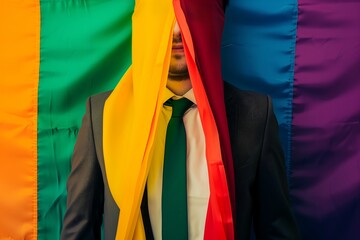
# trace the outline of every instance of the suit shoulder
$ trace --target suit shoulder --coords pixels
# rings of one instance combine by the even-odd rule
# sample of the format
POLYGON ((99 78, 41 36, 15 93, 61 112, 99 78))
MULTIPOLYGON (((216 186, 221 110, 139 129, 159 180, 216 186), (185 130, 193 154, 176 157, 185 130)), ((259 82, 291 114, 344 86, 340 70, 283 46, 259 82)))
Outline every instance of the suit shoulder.
POLYGON ((103 92, 90 96, 91 102, 91 104, 102 104, 102 105, 104 104, 106 100, 112 92, 112 90, 104 92, 103 92))
POLYGON ((251 91, 241 90, 232 85, 228 83, 224 83, 224 87, 225 101, 226 107, 228 110, 232 109, 237 111, 240 116, 243 115, 248 116, 252 119, 256 118, 257 119, 262 119, 267 117, 270 102, 270 98, 266 95, 259 93, 251 91))
POLYGON ((100 123, 102 123, 102 118, 104 105, 107 98, 108 98, 112 91, 108 91, 100 93, 91 96, 89 97, 88 102, 90 106, 90 111, 91 117, 93 122, 100 123))

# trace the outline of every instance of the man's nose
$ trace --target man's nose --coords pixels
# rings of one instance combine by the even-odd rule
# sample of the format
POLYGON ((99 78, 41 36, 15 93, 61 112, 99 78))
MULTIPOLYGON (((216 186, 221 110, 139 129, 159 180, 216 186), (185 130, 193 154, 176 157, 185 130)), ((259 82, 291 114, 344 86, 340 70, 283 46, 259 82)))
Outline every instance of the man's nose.
POLYGON ((179 26, 177 22, 178 21, 175 21, 174 32, 173 31, 174 37, 174 38, 178 38, 181 37, 180 27, 179 26))

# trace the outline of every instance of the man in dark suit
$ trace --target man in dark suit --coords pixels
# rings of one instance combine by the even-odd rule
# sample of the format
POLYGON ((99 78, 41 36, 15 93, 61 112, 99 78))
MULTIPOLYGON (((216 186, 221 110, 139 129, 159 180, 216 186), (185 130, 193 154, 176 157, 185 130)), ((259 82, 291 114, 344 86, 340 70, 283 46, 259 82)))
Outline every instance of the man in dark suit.
MULTIPOLYGON (((285 171, 283 154, 278 137, 278 128, 276 119, 274 115, 270 98, 256 93, 239 90, 227 83, 221 81, 223 91, 233 162, 231 167, 234 173, 233 185, 235 189, 234 196, 236 208, 233 207, 233 226, 235 239, 250 239, 251 226, 253 225, 257 239, 300 239, 299 234, 289 201, 287 181, 285 171)), ((72 170, 67 184, 68 192, 67 210, 62 231, 62 239, 101 239, 101 225, 104 224, 105 239, 113 239, 117 236, 119 216, 121 212, 120 208, 116 202, 109 186, 103 151, 103 133, 104 105, 111 92, 106 92, 89 98, 86 113, 79 133, 72 160, 72 170)), ((191 157, 189 151, 200 152, 206 148, 201 142, 205 143, 201 125, 196 125, 194 129, 199 129, 200 137, 191 145, 189 139, 197 137, 191 135, 191 126, 186 126, 186 122, 195 122, 200 119, 195 98, 192 92, 192 81, 188 71, 181 31, 176 22, 173 33, 173 40, 167 80, 167 91, 175 95, 175 99, 182 97, 192 100, 192 108, 186 112, 184 117, 187 139, 188 152, 187 157, 188 167, 187 171, 188 185, 194 184, 199 192, 204 191, 205 201, 199 204, 192 203, 187 189, 189 229, 185 234, 188 239, 203 239, 206 235, 205 217, 210 194, 209 189, 206 161, 206 156, 197 158, 191 157), (202 167, 196 167, 196 171, 190 174, 189 166, 205 158, 202 167), (200 175, 201 180, 195 184, 191 174, 200 175), (189 117, 192 113, 193 118, 189 117)), ((143 192, 141 207, 142 218, 147 239, 185 239, 176 234, 170 238, 165 236, 163 231, 159 230, 162 223, 156 220, 159 218, 154 210, 160 202, 152 197, 159 189, 147 187, 143 192)), ((208 240, 218 238, 207 235, 208 240)), ((168 179, 161 179, 164 183, 168 179)))

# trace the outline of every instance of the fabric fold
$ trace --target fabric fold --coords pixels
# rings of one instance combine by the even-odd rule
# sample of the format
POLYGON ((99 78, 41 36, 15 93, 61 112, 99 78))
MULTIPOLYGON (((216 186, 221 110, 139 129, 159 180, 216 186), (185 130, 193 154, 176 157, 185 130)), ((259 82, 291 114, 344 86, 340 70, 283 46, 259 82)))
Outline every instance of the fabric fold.
MULTIPOLYGON (((205 229, 205 239, 212 239, 234 239, 234 234, 231 207, 226 173, 222 158, 221 148, 217 125, 196 62, 196 58, 191 36, 179 1, 166 0, 155 4, 153 1, 140 0, 136 2, 133 16, 132 65, 106 102, 104 109, 103 143, 106 174, 111 192, 120 210, 116 239, 145 239, 145 234, 140 211, 140 207, 147 178, 151 164, 151 152, 162 106, 162 101, 167 79, 172 43, 173 30, 175 19, 174 5, 179 24, 182 31, 186 57, 193 87, 206 139, 206 155, 208 162, 210 189, 210 200, 205 229)), ((219 76, 217 85, 222 86, 222 80, 219 76)), ((223 111, 216 110, 218 115, 223 111)), ((223 97, 220 104, 224 105, 223 97)), ((220 66, 218 69, 221 77, 220 66)), ((226 115, 221 118, 226 120, 226 115)), ((220 62, 220 53, 218 61, 220 62)))

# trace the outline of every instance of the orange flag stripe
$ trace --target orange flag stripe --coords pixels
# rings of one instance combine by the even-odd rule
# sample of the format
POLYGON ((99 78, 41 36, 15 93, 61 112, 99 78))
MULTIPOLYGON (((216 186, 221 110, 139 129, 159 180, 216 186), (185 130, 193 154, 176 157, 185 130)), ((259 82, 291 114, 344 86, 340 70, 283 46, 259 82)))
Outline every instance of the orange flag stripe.
POLYGON ((0 174, 0 239, 37 239, 37 100, 38 96, 40 33, 40 2, 28 0, 13 0, 0 4, 0 29, 1 37, 0 50, 1 54, 0 67, 1 76, 0 85, 0 159, 1 163, 0 174))

